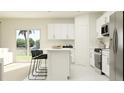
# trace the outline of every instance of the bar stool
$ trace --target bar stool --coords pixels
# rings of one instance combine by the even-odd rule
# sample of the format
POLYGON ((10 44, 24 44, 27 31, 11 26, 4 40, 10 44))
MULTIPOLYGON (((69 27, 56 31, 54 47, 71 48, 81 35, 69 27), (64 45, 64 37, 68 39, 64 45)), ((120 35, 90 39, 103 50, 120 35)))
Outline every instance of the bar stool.
POLYGON ((31 50, 31 53, 32 57, 29 71, 28 79, 31 80, 45 80, 47 77, 47 66, 46 62, 47 58, 47 54, 43 54, 43 51, 41 50, 31 50), (44 65, 42 61, 44 59, 45 61, 44 65), (31 75, 33 78, 30 78, 31 75))

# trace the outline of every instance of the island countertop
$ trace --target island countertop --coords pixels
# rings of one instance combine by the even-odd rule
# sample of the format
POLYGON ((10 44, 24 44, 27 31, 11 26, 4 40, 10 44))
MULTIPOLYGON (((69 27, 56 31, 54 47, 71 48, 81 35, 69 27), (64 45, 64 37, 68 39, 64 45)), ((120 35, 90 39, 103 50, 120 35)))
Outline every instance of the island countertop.
POLYGON ((57 49, 52 48, 48 48, 43 50, 52 51, 71 51, 71 49, 69 48, 63 48, 59 49, 55 48, 57 49))

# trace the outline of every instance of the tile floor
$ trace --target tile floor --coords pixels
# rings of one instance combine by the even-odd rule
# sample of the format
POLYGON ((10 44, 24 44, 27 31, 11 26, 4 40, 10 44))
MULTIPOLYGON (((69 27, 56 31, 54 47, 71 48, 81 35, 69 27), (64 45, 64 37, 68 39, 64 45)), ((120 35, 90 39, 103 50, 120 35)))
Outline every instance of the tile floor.
MULTIPOLYGON (((69 80, 72 81, 109 81, 109 78, 107 76, 98 74, 93 67, 89 66, 85 66, 81 65, 71 64, 71 76, 69 80)), ((24 80, 29 80, 27 78, 24 80)))
POLYGON ((109 79, 107 76, 98 74, 93 67, 89 66, 86 66, 73 64, 71 66, 71 76, 70 80, 75 81, 79 80, 82 81, 108 81, 109 79))

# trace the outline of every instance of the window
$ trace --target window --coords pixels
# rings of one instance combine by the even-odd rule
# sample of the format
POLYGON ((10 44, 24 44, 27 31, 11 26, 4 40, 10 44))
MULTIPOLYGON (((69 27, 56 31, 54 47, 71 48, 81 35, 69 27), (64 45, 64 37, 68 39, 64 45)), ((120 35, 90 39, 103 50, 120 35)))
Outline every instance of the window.
POLYGON ((32 30, 16 30, 16 61, 19 62, 30 62, 31 58, 31 50, 34 49, 39 49, 40 47, 40 30, 34 29, 30 29, 32 30))

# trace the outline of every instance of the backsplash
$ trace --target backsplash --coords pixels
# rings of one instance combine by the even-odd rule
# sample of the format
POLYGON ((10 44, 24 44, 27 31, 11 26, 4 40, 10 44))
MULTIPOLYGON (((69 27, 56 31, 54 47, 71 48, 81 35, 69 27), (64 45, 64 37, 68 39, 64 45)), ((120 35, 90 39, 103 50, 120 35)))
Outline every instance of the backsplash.
MULTIPOLYGON (((45 49, 45 47, 50 48, 54 46, 65 46, 68 45, 66 46, 71 45, 74 47, 75 44, 73 43, 75 43, 74 40, 57 40, 53 41, 55 40, 50 40, 48 44, 44 47, 45 49)), ((41 45, 41 47, 42 47, 42 46, 41 45)))
POLYGON ((102 41, 105 43, 107 49, 108 47, 109 49, 110 43, 110 39, 108 38, 106 38, 102 41))
POLYGON ((110 45, 109 38, 103 38, 99 40, 97 40, 97 47, 104 48, 109 48, 109 43, 110 45))

